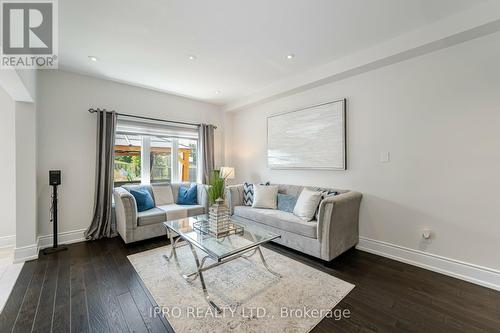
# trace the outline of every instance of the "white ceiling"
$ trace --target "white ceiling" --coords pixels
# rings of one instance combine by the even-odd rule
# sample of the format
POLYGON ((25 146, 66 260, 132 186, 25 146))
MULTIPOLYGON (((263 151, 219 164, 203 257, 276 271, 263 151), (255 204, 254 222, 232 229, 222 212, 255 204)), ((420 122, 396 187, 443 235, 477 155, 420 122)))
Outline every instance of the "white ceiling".
POLYGON ((178 94, 221 105, 235 102, 279 81, 381 43, 487 1, 482 0, 219 0, 65 0, 59 1, 60 33, 60 69, 92 75, 178 94), (89 61, 89 55, 98 57, 98 62, 89 61), (297 55, 291 61, 285 57, 290 53, 297 55), (188 55, 195 55, 197 60, 189 60, 188 55))

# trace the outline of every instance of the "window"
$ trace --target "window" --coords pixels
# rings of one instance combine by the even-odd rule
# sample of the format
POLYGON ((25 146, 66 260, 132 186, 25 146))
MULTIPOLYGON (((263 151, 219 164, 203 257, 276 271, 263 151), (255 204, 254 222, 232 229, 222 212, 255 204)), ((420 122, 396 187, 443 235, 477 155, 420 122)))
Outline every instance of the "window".
POLYGON ((115 140, 115 144, 114 173, 114 177, 115 185, 118 186, 129 183, 141 183, 141 136, 121 134, 117 134, 115 140))
POLYGON ((178 177, 183 181, 196 182, 197 180, 198 149, 198 141, 190 139, 179 139, 178 144, 178 156, 180 176, 178 177))
POLYGON ((150 183, 159 182, 172 182, 172 146, 174 139, 171 139, 159 137, 151 137, 150 162, 150 183))
POLYGON ((198 154, 198 132, 196 126, 180 127, 167 125, 157 122, 140 122, 119 118, 117 128, 115 142, 115 155, 114 176, 115 186, 120 186, 126 184, 145 184, 167 182, 177 182, 181 181, 192 182, 197 182, 198 154))

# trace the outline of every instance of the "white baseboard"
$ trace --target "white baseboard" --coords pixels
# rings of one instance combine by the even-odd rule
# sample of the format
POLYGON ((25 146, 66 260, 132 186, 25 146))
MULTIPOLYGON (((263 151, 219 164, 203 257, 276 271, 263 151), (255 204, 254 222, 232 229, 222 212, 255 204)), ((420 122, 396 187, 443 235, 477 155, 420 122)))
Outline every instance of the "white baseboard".
MULTIPOLYGON (((80 229, 76 230, 58 233, 58 244, 68 244, 80 242, 85 241, 84 233, 87 229, 80 229)), ((39 250, 46 248, 51 247, 53 243, 53 235, 45 235, 43 236, 38 236, 38 246, 39 250)))
POLYGON ((0 237, 0 249, 3 248, 5 248, 14 247, 15 245, 16 236, 14 235, 10 235, 8 236, 4 236, 0 237))
POLYGON ((32 244, 27 246, 14 248, 14 263, 18 263, 23 262, 30 260, 37 259, 38 257, 38 244, 32 244))
MULTIPOLYGON (((53 242, 53 235, 44 235, 42 236, 38 236, 36 244, 14 249, 14 262, 17 263, 26 261, 36 259, 38 258, 38 254, 41 249, 47 248, 52 246, 53 242)), ((58 244, 68 244, 80 242, 85 240, 84 233, 86 229, 80 229, 76 230, 58 233, 58 244)))
MULTIPOLYGON (((357 249, 385 257, 419 267, 460 279, 483 286, 500 291, 500 271, 493 269, 421 251, 364 237, 360 237, 357 249)), ((39 250, 52 246, 52 235, 38 236, 38 243, 20 248, 15 248, 14 255, 14 262, 21 262, 38 258, 38 254, 39 250)), ((84 233, 85 229, 71 231, 58 233, 58 240, 59 244, 70 244, 85 241, 84 233)))
POLYGON ((481 266, 417 250, 364 237, 360 237, 359 242, 356 248, 360 250, 378 255, 419 267, 443 274, 463 280, 486 287, 500 291, 500 271, 494 269, 481 266))

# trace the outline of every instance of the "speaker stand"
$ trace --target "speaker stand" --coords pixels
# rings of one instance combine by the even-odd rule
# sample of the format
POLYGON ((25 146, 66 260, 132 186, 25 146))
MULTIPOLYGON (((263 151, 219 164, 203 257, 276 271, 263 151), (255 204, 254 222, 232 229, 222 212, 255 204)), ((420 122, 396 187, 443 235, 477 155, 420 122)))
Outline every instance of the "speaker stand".
POLYGON ((59 246, 55 247, 52 247, 43 249, 42 252, 45 255, 53 254, 54 253, 64 251, 68 249, 66 246, 59 246))
POLYGON ((58 242, 57 238, 58 232, 57 233, 58 213, 58 208, 57 206, 58 202, 57 189, 57 185, 52 185, 53 187, 52 203, 53 221, 53 246, 50 248, 43 249, 42 252, 43 254, 47 255, 58 252, 62 251, 67 250, 67 246, 58 246, 58 242))

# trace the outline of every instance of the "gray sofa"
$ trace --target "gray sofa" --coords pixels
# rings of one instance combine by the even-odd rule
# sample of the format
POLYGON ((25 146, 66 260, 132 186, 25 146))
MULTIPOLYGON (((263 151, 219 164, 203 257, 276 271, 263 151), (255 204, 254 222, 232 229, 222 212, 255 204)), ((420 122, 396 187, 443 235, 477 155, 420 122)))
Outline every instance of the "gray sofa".
MULTIPOLYGON (((330 261, 358 243, 359 231, 358 223, 360 202, 362 197, 361 193, 345 190, 309 187, 310 189, 336 191, 338 195, 325 197, 320 203, 316 219, 307 223, 291 213, 278 210, 253 208, 243 204, 243 185, 227 186, 226 193, 226 202, 228 203, 234 222, 244 225, 256 225, 282 236, 275 242, 326 261, 330 261)), ((304 186, 272 184, 278 186, 278 192, 298 197, 304 186)))
POLYGON ((183 186, 189 187, 192 183, 173 183, 171 184, 155 184, 146 186, 138 185, 123 186, 114 189, 113 193, 115 204, 115 211, 117 230, 124 241, 128 243, 159 236, 167 234, 165 229, 161 223, 165 221, 203 214, 208 211, 208 203, 205 185, 197 184, 197 205, 178 205, 177 202, 179 187, 183 186), (141 187, 147 188, 155 201, 154 194, 151 186, 164 186, 171 185, 174 203, 166 205, 157 206, 155 202, 155 208, 141 212, 137 212, 137 205, 134 197, 129 191, 134 188, 141 187))

